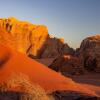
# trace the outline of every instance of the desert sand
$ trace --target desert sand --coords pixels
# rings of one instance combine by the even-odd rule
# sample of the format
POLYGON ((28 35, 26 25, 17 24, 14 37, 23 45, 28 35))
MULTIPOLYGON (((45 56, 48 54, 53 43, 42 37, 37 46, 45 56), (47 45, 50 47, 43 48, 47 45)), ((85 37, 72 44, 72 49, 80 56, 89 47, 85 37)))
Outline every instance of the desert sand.
POLYGON ((1 82, 8 79, 11 74, 14 73, 22 73, 28 76, 32 82, 38 84, 45 89, 45 91, 51 92, 52 91, 61 90, 76 91, 82 93, 86 93, 90 95, 96 95, 94 90, 90 88, 88 87, 90 86, 86 86, 75 82, 70 78, 65 77, 59 73, 56 72, 46 67, 45 65, 41 64, 38 62, 34 60, 29 58, 24 54, 20 53, 16 51, 14 51, 7 46, 5 46, 2 44, 0 44, 0 68, 1 66, 0 73, 0 82, 1 82))

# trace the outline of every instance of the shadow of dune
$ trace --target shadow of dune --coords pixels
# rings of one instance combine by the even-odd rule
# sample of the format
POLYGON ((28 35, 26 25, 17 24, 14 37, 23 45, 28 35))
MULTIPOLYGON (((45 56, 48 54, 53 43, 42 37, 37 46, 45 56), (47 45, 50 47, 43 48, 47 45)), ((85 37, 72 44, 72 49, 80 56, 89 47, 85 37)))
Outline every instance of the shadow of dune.
POLYGON ((1 44, 0 45, 1 45, 0 50, 0 67, 1 69, 3 65, 6 64, 6 63, 10 58, 12 55, 9 49, 4 46, 1 44))
POLYGON ((0 59, 0 67, 1 69, 3 65, 9 60, 10 56, 11 55, 7 55, 2 59, 0 59))
POLYGON ((98 73, 91 73, 87 74, 78 76, 71 76, 70 74, 69 78, 70 77, 76 82, 84 84, 88 84, 98 86, 100 87, 100 81, 99 77, 100 79, 100 74, 98 73))

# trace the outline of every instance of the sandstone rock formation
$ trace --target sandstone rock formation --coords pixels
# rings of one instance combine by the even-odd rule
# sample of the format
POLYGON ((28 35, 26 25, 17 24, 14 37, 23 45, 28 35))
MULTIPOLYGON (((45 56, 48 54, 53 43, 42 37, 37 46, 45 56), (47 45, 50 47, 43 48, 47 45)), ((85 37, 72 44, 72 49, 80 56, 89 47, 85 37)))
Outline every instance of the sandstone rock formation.
POLYGON ((48 36, 48 32, 46 27, 42 25, 33 25, 27 22, 18 21, 17 19, 13 18, 10 18, 6 19, 0 19, 0 27, 2 28, 2 32, 3 31, 5 31, 5 35, 4 32, 1 33, 0 31, 0 42, 5 42, 9 44, 11 45, 9 46, 13 46, 11 47, 21 52, 28 54, 33 54, 34 56, 38 56, 38 49, 39 51, 42 45, 43 45, 46 40, 48 36), (10 40, 10 44, 9 42, 10 40))
MULTIPOLYGON (((80 74, 82 74, 87 71, 91 71, 100 72, 100 35, 94 35, 96 36, 92 36, 87 38, 82 41, 80 48, 77 49, 74 56, 68 55, 63 55, 63 54, 55 59, 51 65, 49 65, 50 68, 58 72, 58 71, 62 73, 80 74)), ((68 51, 67 49, 66 51, 68 51)))
POLYGON ((83 74, 83 72, 84 72, 79 59, 76 57, 74 57, 70 55, 62 55, 64 56, 59 56, 58 58, 53 61, 53 62, 49 67, 54 70, 58 72, 60 72, 64 74, 69 74, 67 73, 72 74, 83 74))
POLYGON ((11 18, 5 19, 0 19, 0 42, 3 43, 10 45, 12 48, 16 50, 26 54, 33 58, 34 57, 40 58, 43 57, 54 57, 60 54, 73 53, 73 49, 71 49, 66 43, 65 45, 62 39, 51 38, 48 33, 47 27, 43 25, 34 25, 30 23, 26 22, 20 21, 12 17, 11 18))
POLYGON ((69 45, 64 43, 64 39, 60 39, 53 37, 55 38, 50 37, 47 41, 44 46, 45 46, 45 49, 43 53, 42 54, 42 58, 46 58, 47 57, 52 58, 53 57, 57 57, 61 55, 68 54, 73 55, 74 54, 74 50, 68 46, 69 45))
POLYGON ((100 72, 100 35, 94 35, 96 36, 92 36, 87 38, 83 40, 80 47, 77 52, 77 57, 78 55, 81 60, 82 65, 83 63, 84 68, 90 71, 93 71, 100 72))

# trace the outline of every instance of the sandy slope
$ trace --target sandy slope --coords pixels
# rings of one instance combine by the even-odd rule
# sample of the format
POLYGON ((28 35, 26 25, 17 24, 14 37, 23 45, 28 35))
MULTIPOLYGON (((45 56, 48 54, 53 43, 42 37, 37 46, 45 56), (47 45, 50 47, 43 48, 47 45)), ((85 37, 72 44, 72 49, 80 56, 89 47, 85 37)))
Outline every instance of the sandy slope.
POLYGON ((29 58, 25 55, 14 51, 7 47, 1 44, 0 45, 0 68, 1 66, 0 73, 0 81, 4 81, 5 80, 13 73, 21 73, 26 74, 30 78, 32 82, 36 83, 43 87, 46 91, 63 90, 80 91, 78 92, 93 94, 95 93, 87 87, 86 88, 82 85, 76 83, 69 78, 67 78, 48 68, 42 64, 41 64, 34 60, 29 58))

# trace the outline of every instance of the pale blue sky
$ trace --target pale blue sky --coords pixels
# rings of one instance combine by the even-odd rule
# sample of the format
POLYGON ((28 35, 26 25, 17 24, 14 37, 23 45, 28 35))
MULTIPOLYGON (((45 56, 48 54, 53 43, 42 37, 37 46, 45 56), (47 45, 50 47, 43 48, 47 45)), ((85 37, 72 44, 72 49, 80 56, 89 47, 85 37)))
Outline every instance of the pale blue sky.
POLYGON ((53 36, 64 38, 65 40, 70 46, 75 48, 79 46, 81 41, 86 37, 91 35, 98 34, 100 33, 100 0, 0 0, 0 17, 8 17, 13 16, 21 20, 29 21, 30 22, 34 24, 43 24, 47 26, 50 34, 55 35, 53 36))

